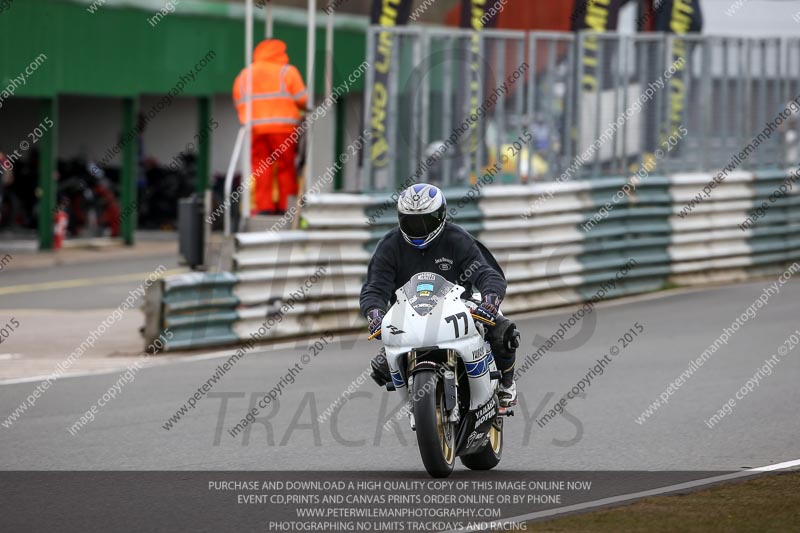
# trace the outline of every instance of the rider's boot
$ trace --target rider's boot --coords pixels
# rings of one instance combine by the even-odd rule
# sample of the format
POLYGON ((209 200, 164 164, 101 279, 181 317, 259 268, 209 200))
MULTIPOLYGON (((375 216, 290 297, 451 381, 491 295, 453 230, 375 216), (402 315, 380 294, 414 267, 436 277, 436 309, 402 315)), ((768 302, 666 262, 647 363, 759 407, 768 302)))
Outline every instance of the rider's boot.
POLYGON ((498 397, 501 407, 510 407, 517 404, 517 396, 516 385, 514 379, 514 373, 513 368, 509 371, 504 373, 502 377, 498 391, 498 397))

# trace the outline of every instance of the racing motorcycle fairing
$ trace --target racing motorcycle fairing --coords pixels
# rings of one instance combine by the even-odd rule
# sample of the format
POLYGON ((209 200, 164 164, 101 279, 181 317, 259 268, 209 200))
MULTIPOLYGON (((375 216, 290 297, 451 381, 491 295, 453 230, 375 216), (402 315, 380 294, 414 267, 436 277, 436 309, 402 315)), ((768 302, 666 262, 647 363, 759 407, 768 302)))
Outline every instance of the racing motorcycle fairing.
POLYGON ((469 381, 470 397, 469 409, 474 410, 487 403, 494 394, 496 385, 491 378, 491 373, 497 370, 491 352, 487 348, 482 333, 473 321, 468 303, 461 299, 464 288, 449 282, 438 274, 424 272, 414 276, 402 287, 396 291, 397 300, 384 317, 382 325, 382 337, 393 382, 396 389, 407 387, 406 378, 401 370, 400 356, 406 354, 437 350, 451 351, 463 361, 469 381))

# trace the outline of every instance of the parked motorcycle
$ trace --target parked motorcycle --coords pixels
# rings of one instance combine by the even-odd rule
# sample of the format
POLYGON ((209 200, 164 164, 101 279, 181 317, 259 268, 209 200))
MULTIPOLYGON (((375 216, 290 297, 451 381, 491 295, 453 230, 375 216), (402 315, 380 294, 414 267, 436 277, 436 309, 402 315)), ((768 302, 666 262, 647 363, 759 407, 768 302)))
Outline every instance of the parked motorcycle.
POLYGON ((456 456, 468 469, 487 470, 495 467, 501 459, 503 443, 503 417, 513 415, 513 411, 499 406, 497 391, 501 374, 497 369, 490 347, 484 339, 484 325, 471 312, 478 304, 462 298, 463 288, 434 273, 424 272, 414 276, 396 292, 397 300, 384 317, 380 332, 384 345, 392 379, 386 386, 388 390, 404 391, 408 399, 409 420, 416 433, 421 458, 428 473, 434 477, 448 477, 453 470, 456 456))

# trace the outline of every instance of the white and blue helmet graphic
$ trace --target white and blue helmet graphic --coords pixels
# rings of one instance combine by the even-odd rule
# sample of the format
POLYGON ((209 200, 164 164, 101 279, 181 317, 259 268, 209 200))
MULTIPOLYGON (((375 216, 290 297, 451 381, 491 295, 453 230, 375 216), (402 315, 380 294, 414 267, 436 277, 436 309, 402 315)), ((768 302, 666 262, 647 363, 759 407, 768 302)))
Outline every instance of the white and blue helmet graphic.
POLYGON ((398 216, 401 233, 407 242, 418 249, 425 249, 442 231, 446 222, 446 200, 441 190, 435 186, 428 184, 420 183, 412 186, 403 191, 398 200, 398 216))

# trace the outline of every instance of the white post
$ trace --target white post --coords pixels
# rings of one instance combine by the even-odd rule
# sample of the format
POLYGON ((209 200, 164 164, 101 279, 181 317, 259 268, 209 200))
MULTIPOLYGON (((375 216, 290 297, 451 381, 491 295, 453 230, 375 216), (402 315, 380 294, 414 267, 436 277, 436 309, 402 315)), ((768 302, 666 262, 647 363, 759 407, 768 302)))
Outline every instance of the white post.
MULTIPOLYGON (((326 30, 326 37, 325 46, 326 50, 325 75, 325 94, 328 99, 332 96, 334 79, 333 69, 334 49, 334 9, 331 8, 327 13, 326 30)), ((338 131, 335 125, 333 129, 334 133, 331 139, 330 153, 334 158, 338 158, 338 154, 336 154, 336 136, 338 131)), ((339 111, 336 109, 332 109, 334 116, 339 111)))
POLYGON ((249 218, 250 212, 250 178, 252 174, 251 162, 252 140, 252 70, 249 68, 253 60, 253 31, 254 21, 253 0, 247 0, 246 5, 245 50, 245 65, 247 69, 246 80, 246 114, 244 150, 242 152, 242 166, 243 170, 241 179, 243 193, 240 199, 240 209, 242 220, 249 218))
POLYGON ((266 7, 265 32, 265 37, 272 40, 273 36, 274 27, 273 20, 272 6, 271 2, 267 2, 266 7))
POLYGON ((332 94, 333 85, 334 33, 334 9, 330 9, 327 16, 326 25, 326 54, 325 77, 326 86, 325 89, 325 95, 329 98, 332 94))
MULTIPOLYGON (((314 95, 316 31, 316 0, 308 0, 308 28, 307 32, 306 85, 308 93, 308 98, 307 109, 314 109, 315 104, 314 95)), ((313 168, 313 156, 314 124, 311 123, 306 134, 306 143, 305 174, 307 179, 311 179, 313 168)), ((300 190, 297 195, 301 196, 304 191, 300 190)), ((304 188, 309 184, 304 183, 304 188)))

